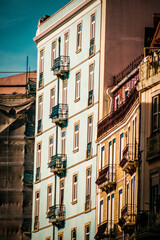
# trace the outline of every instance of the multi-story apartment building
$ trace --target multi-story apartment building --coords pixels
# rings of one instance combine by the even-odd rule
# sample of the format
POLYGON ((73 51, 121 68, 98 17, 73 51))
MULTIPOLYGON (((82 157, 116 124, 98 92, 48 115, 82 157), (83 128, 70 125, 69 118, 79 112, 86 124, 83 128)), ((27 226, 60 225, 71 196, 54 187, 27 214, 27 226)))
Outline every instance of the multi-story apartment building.
POLYGON ((65 239, 93 239, 96 232, 96 184, 97 149, 95 141, 97 137, 97 122, 109 111, 108 100, 106 94, 106 89, 114 84, 112 76, 128 63, 129 59, 132 59, 142 53, 142 44, 143 35, 140 31, 150 20, 147 13, 157 9, 157 0, 152 0, 152 9, 148 8, 149 3, 141 3, 137 0, 135 4, 129 3, 127 6, 127 14, 122 14, 123 5, 120 1, 116 1, 116 7, 114 1, 86 0, 73 0, 52 16, 46 16, 40 19, 34 41, 36 42, 38 51, 38 57, 36 117, 34 178, 32 239, 56 239, 60 240, 65 239), (134 19, 128 28, 128 15, 134 19), (135 18, 135 9, 139 9, 139 15, 135 18), (124 50, 127 57, 121 57, 124 50), (119 28, 120 19, 123 28, 119 28), (120 64, 116 64, 117 59, 120 64))
POLYGON ((34 127, 35 105, 36 75, 36 70, 35 72, 27 73, 0 78, 0 152, 0 239, 11 240, 27 240, 31 239, 31 229, 32 207, 32 194, 33 172, 34 142, 34 127))
POLYGON ((96 182, 97 186, 97 232, 94 239, 123 239, 129 236, 134 236, 136 215, 137 211, 137 197, 138 175, 138 154, 139 124, 139 101, 138 94, 136 87, 139 77, 139 73, 138 66, 143 57, 142 55, 133 62, 122 72, 114 77, 114 87, 107 89, 109 108, 110 110, 108 115, 99 121, 97 133, 98 152, 97 163, 97 178, 96 182))
POLYGON ((151 38, 151 43, 147 50, 147 54, 144 59, 140 65, 139 70, 139 79, 138 90, 140 94, 141 102, 141 110, 140 133, 140 153, 141 153, 139 188, 139 210, 137 218, 136 231, 137 239, 160 239, 160 172, 160 59, 160 46, 159 42, 160 24, 160 15, 157 16, 158 21, 155 21, 155 28, 152 29, 155 31, 149 31, 152 33, 151 38))

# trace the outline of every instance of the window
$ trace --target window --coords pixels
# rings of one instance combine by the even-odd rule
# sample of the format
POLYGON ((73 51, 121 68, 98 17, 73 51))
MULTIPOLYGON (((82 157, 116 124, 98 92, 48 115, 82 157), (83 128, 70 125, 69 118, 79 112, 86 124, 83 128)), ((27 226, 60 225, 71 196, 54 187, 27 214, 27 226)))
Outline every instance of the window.
POLYGON ((124 145, 123 147, 124 143, 124 134, 123 132, 120 136, 120 162, 122 159, 123 155, 123 151, 124 145))
POLYGON ((81 50, 82 44, 82 23, 81 23, 77 25, 77 52, 81 50))
POLYGON ((89 91, 88 102, 88 106, 93 104, 93 94, 94 80, 94 64, 91 64, 89 67, 89 91))
POLYGON ((92 143, 92 135, 93 121, 93 116, 89 116, 88 119, 88 128, 87 143, 87 158, 91 156, 92 152, 91 153, 92 143))
POLYGON ((64 179, 61 179, 60 182, 60 191, 59 202, 60 206, 63 206, 64 204, 64 179))
POLYGON ((115 99, 115 110, 117 110, 119 106, 119 97, 118 95, 115 99))
POLYGON ((85 227, 85 240, 89 240, 90 238, 90 224, 86 224, 85 227))
POLYGON ((135 118, 132 123, 132 158, 133 160, 136 156, 136 138, 137 124, 137 118, 135 118))
POLYGON ((156 212, 159 213, 159 196, 158 192, 160 191, 158 191, 159 187, 159 172, 155 172, 157 173, 152 173, 150 176, 150 211, 154 212, 155 214, 156 212))
POLYGON ((74 126, 74 150, 78 150, 79 146, 79 123, 76 123, 74 126))
POLYGON ((114 223, 114 194, 111 194, 113 195, 107 197, 107 217, 108 229, 109 231, 112 227, 113 229, 114 223))
POLYGON ((79 72, 77 73, 76 74, 75 87, 75 100, 79 100, 80 98, 80 83, 81 73, 79 72))
POLYGON ((39 88, 43 86, 43 82, 44 68, 44 50, 41 50, 40 53, 40 59, 39 74, 39 88))
POLYGON ((58 240, 63 240, 63 233, 58 233, 58 240))
POLYGON ((38 124, 37 133, 40 133, 42 130, 42 113, 43 103, 43 99, 42 94, 40 97, 39 95, 38 102, 38 124))
POLYGON ((61 134, 61 153, 64 154, 65 154, 65 150, 66 140, 66 135, 65 137, 66 133, 64 129, 61 134))
POLYGON ((49 162, 50 162, 53 155, 53 136, 50 136, 49 141, 49 162))
POLYGON ((49 207, 53 206, 52 205, 52 185, 48 185, 47 188, 47 211, 49 211, 49 207))
POLYGON ((104 168, 105 156, 105 147, 104 145, 101 149, 101 164, 100 169, 102 170, 104 168))
POLYGON ((131 215, 134 215, 135 211, 135 175, 131 180, 131 215))
POLYGON ((129 182, 127 185, 127 200, 126 198, 127 203, 127 207, 128 209, 129 199, 129 182))
POLYGON ((64 38, 64 56, 68 56, 69 50, 69 33, 67 33, 69 32, 65 33, 64 38))
POLYGON ((152 98, 152 131, 155 132, 159 130, 160 128, 160 95, 156 96, 152 98))
POLYGON ((56 42, 55 40, 52 44, 52 57, 51 55, 52 62, 52 66, 54 63, 55 58, 56 60, 56 42))
POLYGON ((91 15, 91 39, 94 39, 95 37, 95 13, 91 15))
POLYGON ((99 216, 99 223, 100 225, 103 221, 103 200, 101 200, 100 203, 99 216))
POLYGON ((116 148, 115 150, 116 144, 116 139, 113 139, 113 141, 110 141, 109 144, 109 150, 108 165, 108 180, 112 182, 116 181, 115 180, 115 156, 116 148))
POLYGON ((77 202, 77 174, 75 174, 74 176, 73 174, 72 187, 72 202, 75 203, 77 202))
POLYGON ((36 181, 40 180, 40 173, 41 159, 41 142, 37 144, 37 151, 36 166, 36 181))
POLYGON ((55 105, 55 88, 52 88, 50 94, 50 113, 52 113, 52 110, 55 105))
POLYGON ((130 152, 130 125, 128 128, 128 152, 130 152))
POLYGON ((35 211, 34 226, 34 230, 37 230, 38 229, 39 217, 39 201, 40 193, 41 192, 37 191, 35 193, 35 211))
POLYGON ((62 95, 62 102, 63 104, 67 104, 67 81, 65 81, 67 80, 63 81, 62 95))
POLYGON ((76 228, 73 228, 71 231, 71 240, 76 240, 76 228))
POLYGON ((90 206, 91 194, 91 167, 90 167, 86 169, 86 201, 85 208, 86 212, 88 210, 90 210, 90 206))
POLYGON ((123 189, 119 190, 119 205, 118 214, 118 218, 121 218, 121 214, 122 204, 122 190, 123 189))
POLYGON ((125 91, 125 100, 126 100, 129 94, 129 92, 127 88, 125 91))

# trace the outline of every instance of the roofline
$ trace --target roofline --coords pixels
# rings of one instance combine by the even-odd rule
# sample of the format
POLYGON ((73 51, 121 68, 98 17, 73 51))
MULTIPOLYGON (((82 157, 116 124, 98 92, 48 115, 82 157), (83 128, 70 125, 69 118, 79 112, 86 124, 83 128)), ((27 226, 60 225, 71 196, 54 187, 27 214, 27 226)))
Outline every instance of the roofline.
MULTIPOLYGON (((83 2, 71 11, 68 13, 63 17, 49 27, 37 36, 33 38, 34 42, 37 43, 38 43, 38 41, 46 35, 53 31, 53 30, 61 24, 63 23, 74 15, 79 11, 80 11, 87 5, 92 2, 94 1, 92 0, 87 0, 83 2)), ((67 3, 67 5, 63 7, 63 8, 58 11, 58 12, 60 11, 68 5, 67 3)), ((52 17, 56 14, 58 13, 55 13, 55 14, 50 17, 52 17)), ((69 4, 73 2, 72 0, 69 4)))

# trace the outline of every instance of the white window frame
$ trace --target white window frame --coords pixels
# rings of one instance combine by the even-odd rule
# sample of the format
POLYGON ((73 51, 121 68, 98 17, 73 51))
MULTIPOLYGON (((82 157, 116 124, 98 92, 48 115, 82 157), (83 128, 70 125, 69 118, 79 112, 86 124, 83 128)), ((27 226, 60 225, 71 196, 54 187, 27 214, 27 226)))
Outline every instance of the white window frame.
POLYGON ((47 213, 49 211, 49 207, 51 207, 52 206, 52 184, 49 184, 47 187, 47 213), (51 191, 49 191, 50 189, 51 191))
POLYGON ((74 124, 74 150, 78 150, 79 148, 79 122, 78 122, 74 124), (78 129, 75 128, 78 126, 78 129))
POLYGON ((80 51, 82 47, 82 22, 80 22, 77 26, 77 51, 80 51), (81 29, 79 29, 80 26, 81 29))
POLYGON ((49 137, 49 163, 51 160, 52 155, 53 157, 53 148, 54 136, 53 135, 49 137), (52 139, 52 143, 51 141, 52 139))
POLYGON ((80 98, 80 87, 81 73, 79 70, 76 74, 75 81, 75 100, 79 100, 80 98))

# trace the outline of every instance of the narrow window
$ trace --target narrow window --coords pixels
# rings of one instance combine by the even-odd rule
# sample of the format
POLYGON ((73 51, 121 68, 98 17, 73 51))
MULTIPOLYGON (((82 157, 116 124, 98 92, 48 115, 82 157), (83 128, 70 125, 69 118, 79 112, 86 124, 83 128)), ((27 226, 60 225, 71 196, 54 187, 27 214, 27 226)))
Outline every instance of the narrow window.
POLYGON ((63 233, 59 233, 58 236, 58 240, 63 240, 63 233))
POLYGON ((119 96, 117 96, 115 100, 115 110, 117 110, 119 106, 119 96))
POLYGON ((124 134, 123 132, 120 136, 120 162, 122 160, 123 156, 123 151, 124 145, 123 147, 124 143, 124 134))
POLYGON ((81 50, 82 44, 82 24, 81 23, 77 25, 77 51, 81 50))
POLYGON ((90 157, 91 155, 92 141, 92 135, 93 121, 93 117, 91 116, 89 117, 88 118, 88 129, 87 144, 87 157, 90 157))
POLYGON ((116 139, 113 139, 113 145, 112 158, 112 175, 113 183, 115 180, 115 164, 116 158, 115 160, 116 156, 116 139))
POLYGON ((78 201, 77 200, 77 174, 75 174, 74 176, 73 174, 73 178, 72 189, 72 202, 78 201))
POLYGON ((131 215, 133 216, 135 212, 135 175, 131 180, 131 215))
POLYGON ((60 206, 63 206, 64 204, 64 180, 60 180, 60 191, 59 202, 60 206))
POLYGON ((128 128, 128 154, 130 151, 130 125, 128 128))
POLYGON ((80 98, 80 79, 81 75, 79 71, 76 75, 75 88, 75 100, 79 100, 80 98))
POLYGON ((122 204, 122 190, 123 189, 119 190, 119 206, 118 213, 118 217, 121 218, 121 214, 122 204))
POLYGON ((99 223, 100 225, 103 221, 103 200, 100 201, 100 206, 99 219, 99 223))
POLYGON ((113 230, 114 224, 114 194, 112 194, 111 197, 111 227, 113 230))
POLYGON ((108 181, 111 182, 112 178, 112 141, 110 141, 109 144, 109 150, 108 165, 108 181))
POLYGON ((56 42, 55 40, 52 44, 52 57, 51 55, 52 63, 52 67, 54 65, 54 61, 56 58, 56 42))
POLYGON ((76 228, 73 228, 71 231, 71 240, 76 240, 76 228))
POLYGON ((86 224, 88 225, 85 225, 85 240, 89 240, 90 238, 90 224, 86 224))
POLYGON ((88 106, 93 104, 93 94, 94 80, 94 64, 91 64, 89 67, 89 91, 88 102, 88 106))
POLYGON ((36 167, 36 181, 40 180, 40 173, 41 159, 41 143, 38 143, 37 146, 37 152, 36 167))
POLYGON ((104 145, 101 149, 101 165, 100 169, 102 170, 104 167, 105 153, 105 147, 104 145))
POLYGON ((39 73, 40 71, 39 76, 39 88, 43 86, 43 82, 44 70, 44 50, 41 50, 40 53, 40 64, 39 73))
POLYGON ((64 36, 64 56, 68 56, 69 50, 69 36, 68 31, 64 36))
POLYGON ((65 154, 65 149, 66 141, 66 137, 65 130, 63 130, 61 134, 61 153, 64 154, 65 154))
POLYGON ((43 104, 43 100, 42 96, 39 96, 38 101, 38 126, 37 131, 39 134, 42 130, 42 112, 43 104))
POLYGON ((91 15, 91 39, 95 39, 95 13, 91 15))
POLYGON ((47 211, 49 211, 49 209, 52 205, 52 185, 48 185, 47 190, 47 211))
POLYGON ((62 95, 62 102, 63 104, 67 104, 67 81, 63 81, 62 95))
POLYGON ((35 211, 34 226, 34 230, 38 229, 39 217, 39 200, 40 194, 38 190, 36 193, 35 191, 35 211))
POLYGON ((78 123, 74 125, 74 150, 77 150, 79 147, 79 123, 78 123))
POLYGON ((86 171, 86 203, 85 210, 89 210, 90 208, 91 193, 91 168, 88 168, 86 171))
POLYGON ((129 94, 129 91, 127 89, 125 92, 125 100, 126 100, 129 94))
POLYGON ((159 190, 159 172, 157 172, 150 175, 150 211, 155 213, 159 213, 159 192, 158 194, 159 190))
POLYGON ((53 137, 52 135, 49 139, 49 162, 50 162, 53 155, 53 137))
POLYGON ((52 113, 52 110, 55 105, 55 88, 53 88, 52 90, 51 88, 50 97, 50 113, 52 113))
POLYGON ((127 208, 128 210, 129 198, 129 182, 127 185, 127 199, 126 200, 127 204, 127 208))

